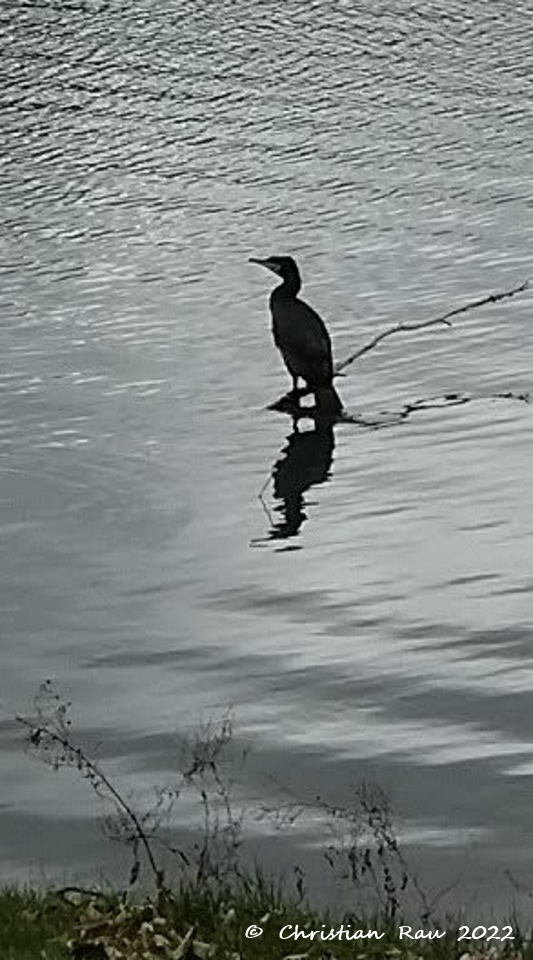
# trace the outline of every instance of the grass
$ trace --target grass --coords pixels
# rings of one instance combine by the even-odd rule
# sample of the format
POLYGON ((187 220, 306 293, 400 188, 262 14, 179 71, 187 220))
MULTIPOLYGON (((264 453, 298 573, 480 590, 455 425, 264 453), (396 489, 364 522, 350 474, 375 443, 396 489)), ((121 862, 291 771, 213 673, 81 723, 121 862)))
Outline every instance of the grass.
MULTIPOLYGON (((381 939, 335 940, 280 938, 280 929, 286 925, 298 926, 301 931, 340 929, 340 921, 326 912, 320 913, 295 904, 278 889, 256 875, 231 890, 216 890, 206 885, 200 888, 184 887, 169 897, 157 908, 154 902, 131 903, 112 895, 51 891, 40 893, 27 889, 6 889, 0 893, 0 960, 187 960, 217 958, 228 960, 280 960, 287 957, 309 960, 332 960, 346 958, 365 960, 417 960, 457 960, 466 954, 472 957, 494 956, 483 941, 458 942, 456 930, 449 929, 444 939, 423 942, 398 939, 400 921, 344 919, 344 926, 349 932, 374 930, 385 935, 381 939), (263 934, 253 939, 246 938, 246 930, 253 925, 261 926, 263 934)), ((515 931, 516 939, 499 945, 498 955, 533 960, 533 947, 515 931)), ((436 927, 428 922, 423 928, 426 932, 436 927)), ((413 925, 413 932, 422 927, 421 923, 413 925)))
POLYGON ((63 960, 70 956, 65 944, 72 926, 72 916, 71 909, 52 894, 39 894, 29 890, 7 889, 0 894, 0 960, 63 960))

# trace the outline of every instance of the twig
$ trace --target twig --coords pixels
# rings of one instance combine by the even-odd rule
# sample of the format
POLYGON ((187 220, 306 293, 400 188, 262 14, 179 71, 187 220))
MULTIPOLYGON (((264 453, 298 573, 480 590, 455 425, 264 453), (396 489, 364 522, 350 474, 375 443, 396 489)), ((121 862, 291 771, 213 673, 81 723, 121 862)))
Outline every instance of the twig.
MULTIPOLYGON (((87 776, 98 794, 98 787, 103 787, 118 810, 132 826, 135 842, 142 846, 155 880, 158 896, 164 892, 164 876, 154 857, 149 838, 143 827, 141 820, 127 801, 96 762, 72 742, 66 729, 53 730, 53 720, 41 715, 33 721, 18 715, 15 719, 28 730, 28 739, 31 746, 37 749, 44 741, 59 748, 61 752, 61 763, 71 763, 87 776)), ((135 865, 137 874, 139 865, 137 860, 135 865)))
POLYGON ((529 281, 526 280, 519 286, 510 290, 499 293, 489 295, 478 300, 470 302, 433 319, 419 323, 400 323, 383 331, 362 347, 347 358, 336 365, 335 376, 339 375, 342 371, 356 360, 375 347, 384 339, 396 333, 417 330, 431 326, 441 324, 451 327, 450 318, 490 303, 495 303, 506 298, 510 298, 516 294, 525 291, 529 285, 529 281))
POLYGON ((533 899, 533 893, 532 889, 519 881, 514 876, 509 869, 504 870, 504 874, 508 879, 513 887, 516 891, 526 895, 528 898, 533 899))

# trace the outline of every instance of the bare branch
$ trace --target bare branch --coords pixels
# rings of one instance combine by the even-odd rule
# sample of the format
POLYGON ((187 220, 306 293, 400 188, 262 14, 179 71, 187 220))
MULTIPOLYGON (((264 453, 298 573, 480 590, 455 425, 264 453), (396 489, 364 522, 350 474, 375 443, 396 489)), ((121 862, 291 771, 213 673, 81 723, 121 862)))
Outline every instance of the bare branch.
POLYGON ((450 318, 490 303, 495 303, 506 298, 510 298, 516 294, 525 291, 529 285, 529 281, 526 280, 519 286, 510 290, 486 296, 475 301, 471 301, 465 304, 433 319, 417 323, 400 323, 383 331, 347 358, 336 365, 335 370, 335 376, 339 375, 345 368, 378 345, 381 341, 397 333, 417 330, 436 325, 445 325, 451 328, 450 318))
POLYGON ((75 767, 90 784, 97 795, 112 802, 122 825, 129 830, 128 842, 132 844, 134 859, 132 874, 136 881, 140 866, 137 851, 140 845, 144 851, 155 881, 158 897, 165 894, 163 870, 159 867, 152 849, 149 835, 145 829, 143 821, 123 795, 115 786, 99 764, 74 742, 69 715, 71 701, 63 702, 48 680, 41 686, 40 693, 36 699, 37 716, 33 720, 17 715, 16 720, 27 730, 27 740, 31 748, 56 770, 63 765, 75 767))

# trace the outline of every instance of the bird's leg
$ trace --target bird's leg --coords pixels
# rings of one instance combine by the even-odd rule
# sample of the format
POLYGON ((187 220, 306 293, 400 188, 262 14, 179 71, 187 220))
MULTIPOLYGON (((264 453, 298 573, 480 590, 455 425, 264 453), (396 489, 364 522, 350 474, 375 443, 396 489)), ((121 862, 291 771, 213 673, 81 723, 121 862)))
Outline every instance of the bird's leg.
POLYGON ((290 391, 288 395, 295 403, 298 407, 300 403, 300 392, 298 388, 298 375, 292 375, 293 387, 292 391, 290 391))

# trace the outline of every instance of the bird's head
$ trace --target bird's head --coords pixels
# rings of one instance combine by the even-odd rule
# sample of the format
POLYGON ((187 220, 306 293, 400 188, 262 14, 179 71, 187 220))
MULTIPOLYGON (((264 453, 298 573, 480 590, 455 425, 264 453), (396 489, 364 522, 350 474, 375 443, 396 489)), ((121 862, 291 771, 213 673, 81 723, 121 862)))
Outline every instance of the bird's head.
POLYGON ((300 282, 300 277, 297 265, 294 259, 289 256, 271 256, 264 259, 249 258, 249 262, 256 263, 267 268, 282 278, 285 282, 300 282))

